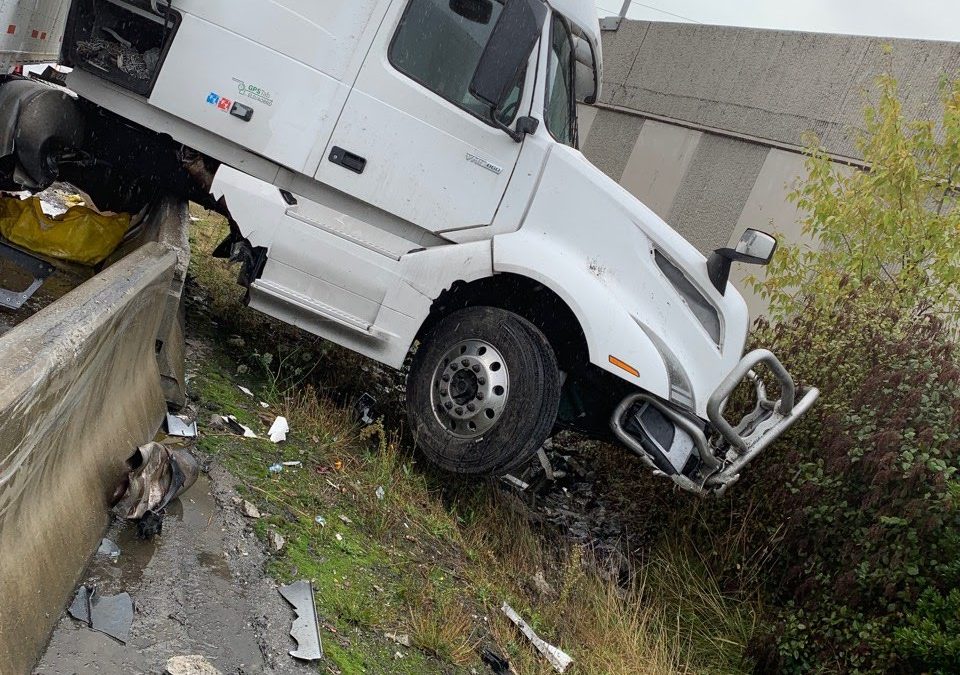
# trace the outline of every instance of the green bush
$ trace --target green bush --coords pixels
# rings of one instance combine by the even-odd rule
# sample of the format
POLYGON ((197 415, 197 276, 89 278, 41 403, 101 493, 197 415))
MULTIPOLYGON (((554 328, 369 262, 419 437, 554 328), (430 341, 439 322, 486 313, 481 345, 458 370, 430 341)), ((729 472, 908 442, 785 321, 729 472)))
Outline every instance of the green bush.
POLYGON ((960 672, 957 630, 960 626, 960 482, 960 373, 955 342, 960 297, 960 220, 954 190, 960 177, 960 85, 944 83, 942 119, 911 123, 904 121, 893 78, 881 77, 879 104, 867 110, 861 148, 870 171, 839 170, 819 147, 810 148, 807 179, 792 196, 807 215, 803 230, 821 244, 815 248, 784 247, 757 289, 769 299, 776 324, 759 324, 753 340, 774 349, 795 374, 824 392, 816 408, 753 469, 746 491, 751 501, 764 504, 749 523, 747 538, 757 547, 778 541, 766 571, 766 591, 778 615, 770 631, 754 647, 760 670, 788 672, 960 672))
POLYGON ((767 511, 754 521, 756 541, 764 541, 774 529, 783 535, 766 581, 780 619, 763 665, 793 672, 850 672, 929 671, 951 661, 957 668, 953 641, 937 639, 933 628, 956 625, 956 603, 953 617, 938 617, 932 598, 947 597, 960 583, 960 512, 957 507, 957 470, 960 465, 960 374, 954 349, 942 322, 934 318, 905 318, 893 305, 872 308, 857 291, 830 308, 812 306, 791 321, 758 329, 757 341, 774 346, 799 377, 824 388, 823 400, 772 456, 757 466, 748 489, 767 503, 767 511), (898 633, 906 624, 915 626, 913 633, 898 633))

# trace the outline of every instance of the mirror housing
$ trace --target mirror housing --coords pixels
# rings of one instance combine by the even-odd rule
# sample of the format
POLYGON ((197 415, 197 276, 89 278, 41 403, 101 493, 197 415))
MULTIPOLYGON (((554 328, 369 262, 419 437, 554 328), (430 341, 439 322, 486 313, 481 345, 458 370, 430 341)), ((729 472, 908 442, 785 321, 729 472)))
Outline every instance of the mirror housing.
POLYGON ((449 0, 449 6, 451 11, 463 18, 474 23, 485 25, 489 24, 492 17, 493 9, 493 0, 449 0))
POLYGON ((482 54, 469 88, 470 93, 479 100, 491 106, 492 110, 498 110, 507 99, 512 89, 523 74, 533 48, 541 35, 548 9, 542 0, 506 0, 504 8, 482 54))
POLYGON ((753 229, 746 229, 735 249, 725 248, 717 249, 709 258, 707 262, 708 274, 711 282, 721 295, 725 295, 732 263, 737 262, 758 265, 768 265, 772 259, 778 247, 778 242, 776 238, 764 232, 753 229))

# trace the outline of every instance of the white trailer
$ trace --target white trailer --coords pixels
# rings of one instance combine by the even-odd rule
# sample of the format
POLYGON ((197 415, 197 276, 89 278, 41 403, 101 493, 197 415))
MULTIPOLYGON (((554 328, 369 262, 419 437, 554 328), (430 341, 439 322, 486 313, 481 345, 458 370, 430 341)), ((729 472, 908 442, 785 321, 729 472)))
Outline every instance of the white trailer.
POLYGON ((727 279, 733 261, 766 265, 777 245, 771 236, 750 229, 738 246, 705 257, 655 214, 591 165, 578 150, 577 102, 595 102, 602 78, 601 32, 592 0, 72 0, 61 61, 74 69, 65 82, 80 98, 44 93, 42 84, 7 82, 0 96, 0 154, 9 181, 35 190, 60 176, 79 184, 109 209, 137 209, 157 191, 175 191, 221 211, 231 219, 232 234, 218 252, 242 263, 249 305, 397 368, 413 354, 408 381, 408 411, 416 442, 427 458, 449 471, 477 474, 503 473, 530 459, 557 425, 618 439, 657 472, 693 492, 721 492, 738 479, 743 468, 813 404, 817 390, 799 391, 775 355, 763 350, 744 355, 749 319, 744 301, 727 279), (756 382, 757 408, 744 418, 728 422, 723 411, 733 388, 746 378, 756 382), (765 363, 780 386, 780 399, 771 402, 753 369, 765 363))
POLYGON ((69 6, 68 0, 34 0, 27 2, 19 0, 0 0, 0 73, 6 73, 16 66, 57 62, 59 58, 69 6))

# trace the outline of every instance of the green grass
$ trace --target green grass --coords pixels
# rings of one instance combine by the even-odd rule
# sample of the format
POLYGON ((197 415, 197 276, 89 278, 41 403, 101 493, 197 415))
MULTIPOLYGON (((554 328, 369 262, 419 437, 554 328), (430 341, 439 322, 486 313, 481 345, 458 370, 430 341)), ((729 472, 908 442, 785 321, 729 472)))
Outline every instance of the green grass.
POLYGON ((226 232, 222 221, 202 216, 194 229, 193 291, 203 312, 190 314, 190 337, 206 344, 201 357, 187 367, 195 374, 190 387, 202 410, 200 450, 236 475, 238 492, 258 505, 263 515, 254 530, 265 542, 273 529, 286 539, 284 550, 271 556, 268 572, 279 580, 312 579, 326 656, 320 670, 347 673, 438 673, 483 672, 479 649, 492 645, 508 656, 517 673, 550 673, 552 669, 499 610, 507 600, 546 640, 568 651, 575 659, 574 673, 729 673, 750 671, 741 654, 756 622, 754 605, 722 594, 688 547, 671 543, 651 550, 625 585, 609 577, 587 551, 567 545, 556 533, 532 526, 522 505, 490 483, 454 481, 419 464, 402 435, 381 421, 361 430, 343 406, 368 362, 238 306, 243 291, 234 287, 235 270, 205 256, 226 232), (232 414, 260 435, 266 434, 270 415, 286 415, 293 431, 284 445, 212 432, 207 423, 214 414, 232 414), (305 373, 281 372, 306 351, 317 356, 305 373), (267 467, 281 461, 299 461, 304 465, 271 475, 267 467), (542 596, 531 582, 540 571, 554 590, 542 596), (384 637, 386 633, 409 636, 413 646, 406 648, 384 637), (241 393, 238 383, 253 389, 256 400, 241 393), (280 354, 264 364, 263 353, 280 354))

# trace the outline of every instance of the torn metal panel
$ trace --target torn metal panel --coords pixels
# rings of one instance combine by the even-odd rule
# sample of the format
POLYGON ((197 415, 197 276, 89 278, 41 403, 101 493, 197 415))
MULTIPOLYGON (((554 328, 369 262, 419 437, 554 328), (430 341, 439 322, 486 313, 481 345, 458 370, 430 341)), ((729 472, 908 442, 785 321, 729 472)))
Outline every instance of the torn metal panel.
POLYGON ((298 644, 298 649, 290 651, 290 655, 297 659, 311 661, 321 659, 323 654, 318 628, 318 623, 314 601, 314 594, 313 587, 311 582, 301 580, 280 588, 279 592, 295 609, 296 617, 293 623, 290 634, 298 644))

